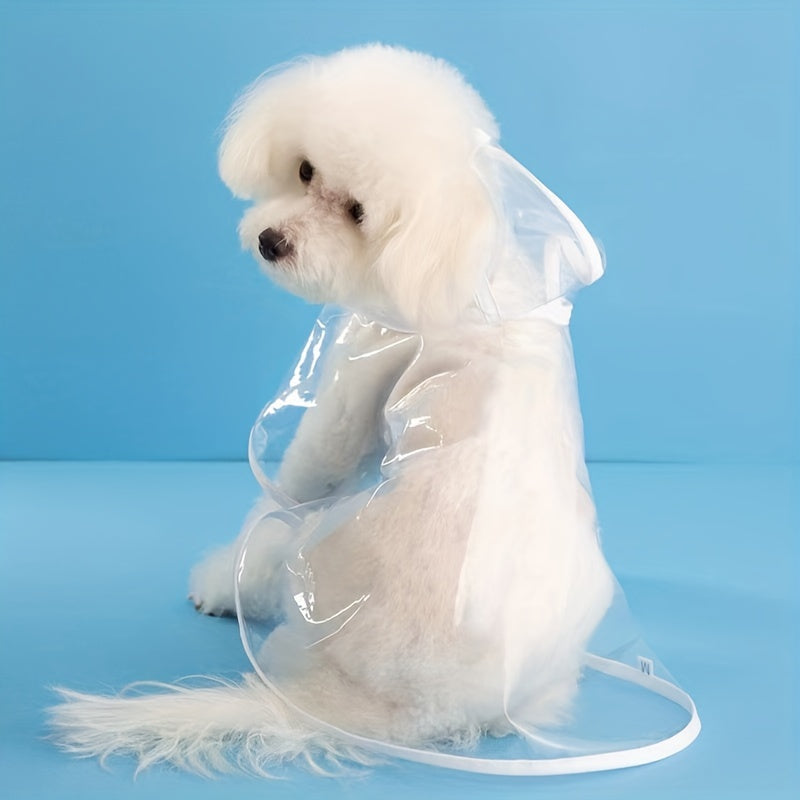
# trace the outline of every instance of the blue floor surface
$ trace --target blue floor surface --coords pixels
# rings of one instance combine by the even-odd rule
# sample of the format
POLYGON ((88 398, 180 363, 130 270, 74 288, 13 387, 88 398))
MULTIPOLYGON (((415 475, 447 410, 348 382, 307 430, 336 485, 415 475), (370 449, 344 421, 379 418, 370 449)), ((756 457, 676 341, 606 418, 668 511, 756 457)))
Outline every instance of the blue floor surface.
POLYGON ((137 679, 169 680, 196 673, 232 676, 248 667, 233 621, 198 616, 185 596, 188 568, 205 550, 232 537, 257 490, 246 465, 235 463, 1 463, 0 468, 0 726, 0 796, 5 800, 91 798, 320 798, 480 797, 509 798, 785 798, 800 796, 800 748, 798 744, 798 543, 800 494, 797 469, 786 467, 590 464, 607 555, 654 650, 698 704, 704 728, 695 745, 665 762, 629 770, 558 778, 504 778, 459 774, 402 762, 381 767, 359 778, 321 779, 289 767, 276 782, 230 775, 212 781, 158 767, 134 779, 132 761, 120 757, 105 771, 95 762, 70 759, 44 741, 43 708, 52 700, 46 686, 57 684, 93 691, 117 688, 137 679))

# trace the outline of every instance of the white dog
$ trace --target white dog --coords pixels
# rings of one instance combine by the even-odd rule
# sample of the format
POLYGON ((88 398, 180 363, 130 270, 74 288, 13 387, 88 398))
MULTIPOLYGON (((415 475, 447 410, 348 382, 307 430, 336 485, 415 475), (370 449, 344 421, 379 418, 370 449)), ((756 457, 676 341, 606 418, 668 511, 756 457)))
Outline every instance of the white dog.
MULTIPOLYGON (((298 62, 257 82, 234 107, 220 151, 220 174, 235 195, 254 201, 239 226, 242 240, 275 282, 314 302, 334 303, 348 309, 322 351, 315 393, 283 458, 276 484, 245 525, 246 557, 238 567, 239 612, 246 621, 273 618, 276 625, 254 656, 271 683, 247 675, 242 683, 116 699, 65 692, 52 718, 62 745, 80 754, 133 753, 144 764, 163 759, 195 769, 221 768, 231 759, 254 770, 293 756, 363 757, 350 735, 415 748, 447 742, 466 748, 484 734, 500 736, 554 725, 568 717, 587 641, 609 606, 614 583, 599 547, 595 514, 583 461, 582 438, 568 329, 570 304, 562 298, 549 267, 578 259, 569 236, 541 238, 544 275, 531 277, 509 241, 502 208, 496 123, 476 93, 455 70, 437 59, 395 48, 371 46, 298 62), (363 497, 348 488, 365 463, 380 463, 380 478, 363 497), (269 513, 299 507, 282 528, 269 513)), ((204 614, 236 613, 234 566, 243 540, 204 561, 193 573, 190 596, 204 614)), ((538 185, 541 192, 585 240, 585 231, 563 205, 538 185)))

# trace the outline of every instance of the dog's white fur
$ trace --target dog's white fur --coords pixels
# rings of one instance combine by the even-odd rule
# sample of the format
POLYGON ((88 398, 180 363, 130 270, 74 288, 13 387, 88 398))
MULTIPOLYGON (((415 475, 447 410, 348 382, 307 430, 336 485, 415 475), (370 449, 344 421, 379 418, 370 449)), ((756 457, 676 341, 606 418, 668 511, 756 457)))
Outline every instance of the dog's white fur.
MULTIPOLYGON (((235 194, 253 201, 240 226, 241 239, 276 282, 311 300, 341 303, 421 333, 408 335, 350 319, 326 362, 316 404, 307 411, 281 466, 279 485, 298 502, 325 496, 343 482, 370 449, 383 446, 391 486, 307 553, 314 564, 320 618, 336 611, 367 588, 370 598, 342 631, 311 650, 301 647, 286 624, 276 627, 261 656, 294 667, 282 679, 282 690, 297 706, 347 731, 414 746, 446 741, 469 745, 481 735, 514 732, 507 712, 520 713, 529 725, 549 725, 564 719, 577 686, 585 643, 609 605, 613 581, 598 546, 595 514, 583 465, 582 436, 566 319, 557 313, 537 313, 524 320, 489 325, 471 317, 470 307, 491 239, 494 213, 484 184, 471 164, 478 130, 496 137, 496 125, 480 99, 453 68, 433 58, 395 48, 369 46, 297 63, 256 83, 234 107, 220 151, 220 174, 235 194), (272 264, 259 255, 258 236, 267 227, 279 231, 293 250, 272 264), (297 175, 304 159, 315 167, 310 183, 297 175), (428 424, 397 426, 417 412, 428 424), (364 208, 360 224, 350 214, 355 202, 364 208), (491 530, 510 551, 491 546, 491 530)), ((257 770, 291 756, 366 757, 320 730, 251 675, 243 683, 131 697, 95 697, 65 691, 52 716, 61 744, 80 755, 133 754, 145 765, 161 759, 203 771, 236 763, 257 770)), ((279 566, 286 555, 286 542, 254 543, 240 589, 244 612, 258 616, 280 615, 287 593, 279 566)), ((217 614, 234 612, 234 544, 199 564, 191 578, 191 595, 202 612, 217 614)), ((245 530, 267 509, 266 501, 252 513, 245 530)))

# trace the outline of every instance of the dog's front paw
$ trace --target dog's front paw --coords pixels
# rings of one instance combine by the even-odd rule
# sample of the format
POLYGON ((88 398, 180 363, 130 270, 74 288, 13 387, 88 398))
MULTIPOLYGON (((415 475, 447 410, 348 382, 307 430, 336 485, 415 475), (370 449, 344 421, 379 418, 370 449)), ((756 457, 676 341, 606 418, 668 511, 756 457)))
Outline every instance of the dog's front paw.
POLYGON ((199 612, 212 616, 235 616, 234 565, 236 550, 235 546, 228 546, 212 553, 205 559, 194 567, 190 575, 189 598, 199 612))

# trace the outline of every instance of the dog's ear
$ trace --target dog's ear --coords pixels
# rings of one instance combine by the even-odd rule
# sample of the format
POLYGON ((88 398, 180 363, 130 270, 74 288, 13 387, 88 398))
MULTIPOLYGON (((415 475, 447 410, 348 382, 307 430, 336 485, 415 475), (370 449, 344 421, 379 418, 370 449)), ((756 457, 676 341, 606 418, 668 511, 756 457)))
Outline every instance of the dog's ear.
POLYGON ((234 195, 243 199, 251 199, 267 193, 272 145, 272 125, 274 101, 268 80, 256 83, 243 93, 231 110, 226 120, 223 137, 219 149, 219 175, 234 195))
POLYGON ((481 275, 485 269, 494 227, 494 216, 486 188, 475 170, 468 169, 463 174, 437 184, 422 187, 412 201, 406 204, 389 233, 377 266, 379 279, 392 304, 404 319, 417 329, 452 324, 473 301, 481 275))

